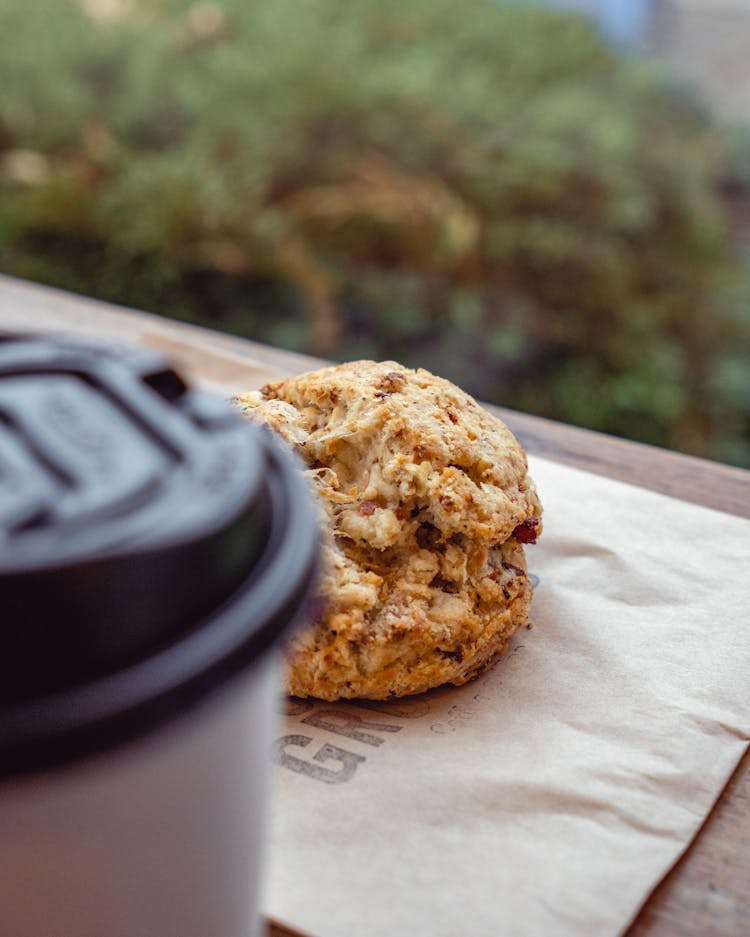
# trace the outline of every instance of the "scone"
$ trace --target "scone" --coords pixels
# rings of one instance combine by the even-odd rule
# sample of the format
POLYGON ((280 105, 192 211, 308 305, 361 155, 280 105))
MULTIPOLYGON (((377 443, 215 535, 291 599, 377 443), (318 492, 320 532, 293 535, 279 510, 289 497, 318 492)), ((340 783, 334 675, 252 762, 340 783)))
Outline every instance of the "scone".
POLYGON ((381 699, 418 693, 445 683, 462 684, 486 669, 505 648, 511 635, 526 622, 532 593, 522 544, 534 542, 541 530, 541 507, 527 468, 525 454, 507 427, 454 385, 421 369, 414 371, 391 362, 358 361, 303 374, 234 398, 241 412, 274 428, 301 456, 321 504, 327 540, 320 613, 311 626, 297 632, 287 651, 287 690, 294 696, 324 699, 355 698, 381 699))

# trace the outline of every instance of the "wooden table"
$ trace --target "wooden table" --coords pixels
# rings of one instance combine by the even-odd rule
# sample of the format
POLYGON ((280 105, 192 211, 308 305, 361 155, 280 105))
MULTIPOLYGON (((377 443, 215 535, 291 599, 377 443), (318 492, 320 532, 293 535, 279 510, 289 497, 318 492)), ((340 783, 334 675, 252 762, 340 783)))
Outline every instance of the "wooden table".
MULTIPOLYGON (((218 384, 249 388, 254 373, 265 375, 270 371, 281 375, 306 370, 319 364, 315 359, 138 312, 123 310, 87 299, 0 277, 0 330, 52 331, 107 337, 144 344, 169 354, 187 368, 218 384)), ((656 889, 628 933, 629 937, 750 937, 750 756, 749 752, 740 764, 698 836, 677 866, 656 889)), ((750 518, 750 472, 744 471, 494 407, 531 453, 730 513, 750 518)), ((269 937, 288 937, 290 930, 269 924, 269 937)))

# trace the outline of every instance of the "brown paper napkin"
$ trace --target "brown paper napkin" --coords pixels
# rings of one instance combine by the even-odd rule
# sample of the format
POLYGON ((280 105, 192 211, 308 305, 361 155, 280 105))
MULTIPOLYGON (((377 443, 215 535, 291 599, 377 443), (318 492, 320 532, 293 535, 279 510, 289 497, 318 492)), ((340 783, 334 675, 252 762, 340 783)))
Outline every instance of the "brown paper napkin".
POLYGON ((750 631, 747 627, 750 522, 533 457, 530 464, 545 506, 545 532, 539 544, 528 549, 530 571, 540 577, 531 612, 537 627, 517 633, 510 650, 491 671, 469 685, 384 704, 292 702, 275 752, 279 763, 270 873, 263 907, 269 916, 317 937, 461 937, 569 937, 622 934, 652 890, 690 843, 746 748, 750 731, 750 631))

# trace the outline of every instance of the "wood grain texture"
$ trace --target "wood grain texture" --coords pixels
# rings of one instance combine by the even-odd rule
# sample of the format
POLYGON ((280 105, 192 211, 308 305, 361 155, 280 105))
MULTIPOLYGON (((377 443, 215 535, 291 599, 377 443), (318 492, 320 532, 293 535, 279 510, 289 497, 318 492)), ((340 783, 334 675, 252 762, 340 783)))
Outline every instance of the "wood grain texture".
MULTIPOLYGON (((273 377, 307 370, 321 363, 314 359, 137 312, 116 309, 103 303, 0 277, 0 329, 53 332, 142 343, 171 355, 186 368, 220 386, 247 390, 273 377)), ((657 888, 626 934, 634 937, 750 937, 750 753, 739 766, 696 840, 673 870, 657 888)), ((506 421, 529 452, 595 473, 605 475, 732 514, 750 517, 750 472, 743 471, 511 411, 493 408, 506 421)), ((299 937, 297 932, 269 923, 267 937, 299 937)))

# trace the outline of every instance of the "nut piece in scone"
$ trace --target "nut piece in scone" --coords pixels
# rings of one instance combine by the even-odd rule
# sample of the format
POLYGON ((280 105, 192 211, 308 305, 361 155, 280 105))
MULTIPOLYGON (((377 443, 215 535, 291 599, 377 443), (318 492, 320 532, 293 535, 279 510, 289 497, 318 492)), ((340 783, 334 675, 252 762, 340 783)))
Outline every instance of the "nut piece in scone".
POLYGON ((321 586, 321 611, 314 623, 293 636, 287 651, 287 689, 291 695, 324 699, 355 698, 381 699, 418 693, 445 683, 462 684, 486 669, 505 648, 511 635, 527 620, 531 596, 523 544, 534 543, 541 530, 541 507, 527 468, 525 454, 506 426, 453 384, 424 370, 410 370, 394 362, 359 361, 326 368, 267 385, 262 391, 237 396, 233 403, 250 417, 272 426, 302 458, 324 514, 326 566, 321 586))

